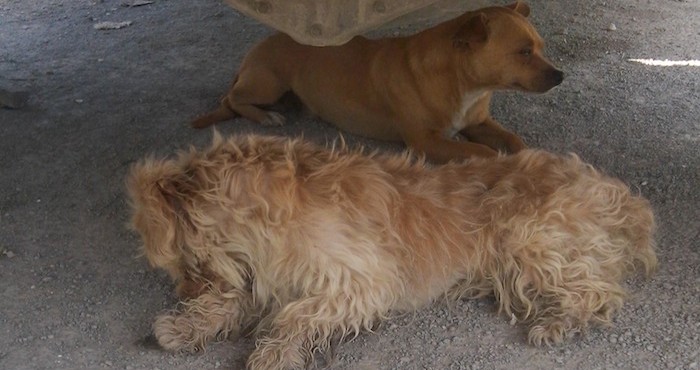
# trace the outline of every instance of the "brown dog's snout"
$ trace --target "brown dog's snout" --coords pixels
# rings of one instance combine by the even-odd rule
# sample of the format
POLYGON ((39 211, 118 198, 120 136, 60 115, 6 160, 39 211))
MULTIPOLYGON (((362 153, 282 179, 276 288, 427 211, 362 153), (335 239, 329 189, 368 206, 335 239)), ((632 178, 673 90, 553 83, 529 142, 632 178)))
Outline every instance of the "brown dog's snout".
POLYGON ((557 86, 563 82, 564 76, 564 72, 553 67, 550 67, 540 73, 538 80, 533 87, 533 91, 540 92, 545 92, 557 86))
POLYGON ((564 78, 564 72, 558 69, 554 69, 549 72, 549 78, 552 82, 554 87, 562 83, 564 78))

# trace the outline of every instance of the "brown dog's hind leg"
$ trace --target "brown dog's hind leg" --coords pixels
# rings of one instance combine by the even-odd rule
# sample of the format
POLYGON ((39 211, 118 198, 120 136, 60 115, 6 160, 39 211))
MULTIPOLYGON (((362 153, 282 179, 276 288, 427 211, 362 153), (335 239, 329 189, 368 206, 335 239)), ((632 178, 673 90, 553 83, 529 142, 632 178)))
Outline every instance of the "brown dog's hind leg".
POLYGON ((205 344, 213 339, 223 340, 231 335, 237 335, 251 313, 253 302, 250 292, 235 289, 227 292, 219 292, 209 291, 189 300, 182 302, 182 308, 178 311, 172 311, 158 316, 153 326, 155 336, 161 347, 171 351, 195 351, 203 348, 205 344))
POLYGON ((235 78, 226 96, 222 98, 219 108, 195 119, 191 124, 193 128, 204 128, 216 123, 234 118, 239 115, 258 123, 265 125, 279 126, 285 123, 285 118, 280 113, 264 110, 258 107, 276 103, 290 89, 270 71, 259 68, 257 69, 243 69, 239 75, 235 78))
POLYGON ((289 87, 277 78, 272 72, 265 69, 251 69, 242 71, 226 98, 230 109, 244 117, 264 125, 283 125, 286 119, 280 113, 263 110, 257 106, 271 105, 277 102, 285 93, 289 91, 289 87))
POLYGON ((497 151, 507 153, 516 153, 526 148, 527 146, 520 137, 505 129, 497 122, 490 118, 488 118, 481 123, 468 126, 459 132, 469 140, 469 141, 485 145, 497 151))
POLYGON ((231 119, 237 116, 235 112, 229 108, 228 98, 227 96, 222 99, 219 108, 214 111, 210 112, 199 117, 192 121, 191 126, 198 129, 205 128, 213 124, 223 121, 231 119))

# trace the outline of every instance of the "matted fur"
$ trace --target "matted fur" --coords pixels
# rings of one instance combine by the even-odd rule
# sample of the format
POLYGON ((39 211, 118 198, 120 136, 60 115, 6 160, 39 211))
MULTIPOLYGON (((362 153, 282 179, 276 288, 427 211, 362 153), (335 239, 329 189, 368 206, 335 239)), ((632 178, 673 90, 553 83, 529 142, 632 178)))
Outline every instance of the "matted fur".
POLYGON ((326 349, 333 338, 355 335, 395 311, 413 310, 442 298, 475 297, 494 294, 501 311, 529 326, 529 341, 537 345, 557 343, 593 324, 611 324, 611 316, 622 304, 626 292, 620 284, 624 274, 640 264, 649 275, 657 265, 652 238, 654 219, 648 201, 632 194, 622 182, 603 175, 573 155, 561 156, 535 150, 489 159, 476 159, 434 167, 405 155, 366 154, 341 148, 327 149, 302 140, 256 136, 238 136, 226 140, 215 134, 213 145, 205 150, 190 150, 173 159, 147 159, 133 166, 127 182, 133 208, 133 226, 143 237, 145 254, 152 265, 165 269, 176 280, 182 303, 177 310, 160 315, 153 326, 159 343, 167 350, 189 350, 204 346, 207 341, 238 333, 243 326, 257 325, 257 346, 247 362, 248 369, 299 369, 310 363, 314 349, 326 349))

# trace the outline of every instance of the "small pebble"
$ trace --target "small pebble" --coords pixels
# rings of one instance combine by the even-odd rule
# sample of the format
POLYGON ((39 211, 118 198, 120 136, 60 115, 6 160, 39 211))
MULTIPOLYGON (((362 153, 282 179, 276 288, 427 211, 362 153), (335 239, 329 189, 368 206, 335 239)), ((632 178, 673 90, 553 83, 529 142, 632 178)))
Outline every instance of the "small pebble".
POLYGON ((617 30, 616 24, 612 23, 608 26, 607 30, 609 31, 613 31, 617 30))

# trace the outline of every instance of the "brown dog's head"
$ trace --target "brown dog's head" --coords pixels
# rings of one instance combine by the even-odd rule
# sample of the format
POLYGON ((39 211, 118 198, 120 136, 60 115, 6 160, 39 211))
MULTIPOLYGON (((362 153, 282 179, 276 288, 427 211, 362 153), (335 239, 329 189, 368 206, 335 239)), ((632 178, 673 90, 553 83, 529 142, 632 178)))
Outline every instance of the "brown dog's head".
POLYGON ((517 2, 505 7, 493 7, 467 13, 458 18, 459 26, 452 39, 452 45, 459 50, 459 57, 469 69, 469 78, 486 88, 505 89, 515 89, 534 92, 545 92, 563 82, 563 72, 554 67, 550 61, 543 55, 543 40, 526 18, 531 11, 525 3, 517 2))

